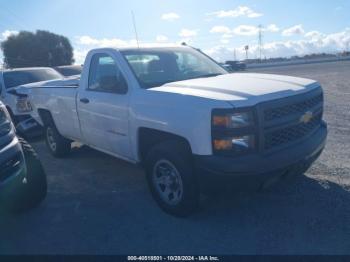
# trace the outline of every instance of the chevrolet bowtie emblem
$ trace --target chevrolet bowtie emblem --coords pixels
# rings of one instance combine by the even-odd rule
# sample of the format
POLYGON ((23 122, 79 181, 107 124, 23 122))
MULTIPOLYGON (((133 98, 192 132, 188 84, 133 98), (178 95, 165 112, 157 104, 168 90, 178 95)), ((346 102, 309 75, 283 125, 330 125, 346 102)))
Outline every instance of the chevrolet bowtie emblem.
POLYGON ((313 113, 311 111, 307 111, 304 115, 301 116, 300 121, 302 123, 306 124, 310 122, 313 117, 313 113))

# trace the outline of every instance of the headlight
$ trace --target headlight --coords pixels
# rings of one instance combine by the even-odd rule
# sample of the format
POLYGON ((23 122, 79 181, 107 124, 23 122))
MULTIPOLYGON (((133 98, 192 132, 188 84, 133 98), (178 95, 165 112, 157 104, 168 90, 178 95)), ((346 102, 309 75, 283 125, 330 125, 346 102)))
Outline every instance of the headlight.
POLYGON ((11 131, 12 127, 12 123, 11 122, 10 117, 5 107, 0 106, 0 136, 2 136, 7 134, 11 131))
POLYGON ((31 112, 33 110, 30 102, 27 97, 22 98, 22 97, 17 99, 17 106, 16 104, 18 112, 24 113, 27 112, 31 112))
POLYGON ((255 115, 253 109, 239 109, 235 110, 227 109, 214 109, 212 113, 212 137, 213 153, 220 153, 231 155, 235 155, 252 152, 256 149, 256 128, 257 124, 255 120, 255 115))
POLYGON ((250 110, 246 112, 228 113, 227 114, 219 115, 214 115, 212 121, 213 126, 219 127, 232 128, 241 128, 251 126, 253 123, 253 114, 250 110))
POLYGON ((243 135, 245 136, 240 136, 225 138, 221 138, 215 139, 213 140, 213 144, 214 150, 219 151, 230 151, 238 153, 242 153, 253 150, 255 146, 255 135, 243 135))

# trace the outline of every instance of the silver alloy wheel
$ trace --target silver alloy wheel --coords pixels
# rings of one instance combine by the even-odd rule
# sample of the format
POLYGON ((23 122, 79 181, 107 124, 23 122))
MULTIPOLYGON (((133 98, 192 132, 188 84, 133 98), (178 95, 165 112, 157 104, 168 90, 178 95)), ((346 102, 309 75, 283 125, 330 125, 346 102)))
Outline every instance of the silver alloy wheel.
POLYGON ((183 195, 183 186, 182 179, 178 171, 174 165, 168 160, 162 159, 155 163, 152 174, 152 181, 159 195, 164 202, 170 205, 174 205, 178 204, 181 200, 183 195))
POLYGON ((53 131, 51 127, 48 127, 46 131, 46 133, 48 144, 50 148, 53 152, 55 152, 57 148, 57 146, 56 142, 54 138, 53 131))

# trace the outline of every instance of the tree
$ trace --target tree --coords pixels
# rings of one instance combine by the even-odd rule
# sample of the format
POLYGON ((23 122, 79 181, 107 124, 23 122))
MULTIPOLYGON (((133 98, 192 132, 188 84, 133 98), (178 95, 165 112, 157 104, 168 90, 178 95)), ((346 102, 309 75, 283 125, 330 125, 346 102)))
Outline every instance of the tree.
POLYGON ((35 33, 24 31, 19 32, 19 34, 9 36, 6 40, 1 43, 1 48, 3 52, 5 66, 12 68, 21 67, 52 66, 69 65, 74 62, 73 55, 73 49, 68 38, 47 31, 37 30, 35 33))

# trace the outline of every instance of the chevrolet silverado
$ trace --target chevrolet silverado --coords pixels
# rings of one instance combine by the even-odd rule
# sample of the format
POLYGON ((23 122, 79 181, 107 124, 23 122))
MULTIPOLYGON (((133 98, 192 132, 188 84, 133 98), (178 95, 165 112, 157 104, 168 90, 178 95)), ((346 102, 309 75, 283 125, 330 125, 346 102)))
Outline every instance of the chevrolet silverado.
POLYGON ((86 58, 80 80, 74 80, 69 83, 56 81, 55 87, 48 83, 37 88, 33 87, 29 95, 33 108, 32 116, 44 126, 48 148, 55 157, 65 156, 71 151, 71 141, 78 141, 96 149, 133 163, 139 163, 144 166, 150 190, 155 200, 164 211, 177 216, 184 216, 193 212, 198 203, 203 184, 232 178, 262 183, 266 180, 287 175, 303 174, 320 154, 325 146, 327 127, 322 118, 324 98, 320 84, 313 80, 278 75, 247 73, 230 74, 212 59, 200 51, 187 46, 175 47, 143 48, 124 48, 120 49, 104 48, 90 51, 86 58))

